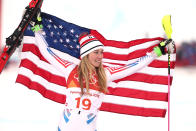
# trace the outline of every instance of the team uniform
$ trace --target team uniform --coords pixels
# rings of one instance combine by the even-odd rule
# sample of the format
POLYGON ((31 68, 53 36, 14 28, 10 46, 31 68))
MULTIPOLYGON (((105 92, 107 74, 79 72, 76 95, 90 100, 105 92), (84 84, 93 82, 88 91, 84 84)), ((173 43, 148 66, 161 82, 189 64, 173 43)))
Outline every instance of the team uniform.
MULTIPOLYGON (((98 79, 95 72, 94 74, 90 76, 91 80, 89 86, 89 93, 85 93, 85 94, 81 96, 81 90, 79 84, 78 76, 77 71, 77 66, 68 62, 66 64, 68 65, 66 69, 67 73, 65 73, 65 77, 67 82, 67 86, 66 99, 65 108, 61 116, 60 122, 58 127, 58 131, 96 131, 96 123, 97 115, 105 94, 99 91, 98 79)), ((151 54, 150 54, 140 58, 135 62, 125 66, 113 67, 106 67, 105 70, 107 78, 107 83, 117 79, 122 78, 136 72, 137 71, 152 62, 155 58, 156 57, 151 54)))
MULTIPOLYGON (((78 65, 65 60, 61 60, 58 56, 55 56, 49 48, 45 47, 39 47, 43 53, 44 57, 46 57, 58 70, 62 72, 65 77, 67 83, 65 108, 61 116, 60 121, 58 127, 58 131, 96 131, 96 122, 98 113, 105 95, 104 93, 99 91, 98 77, 95 72, 90 76, 89 87, 89 92, 87 93, 84 87, 84 93, 81 97, 81 87, 80 89, 78 74, 77 69, 78 65), (48 53, 50 55, 45 55, 48 53), (52 55, 54 57, 51 57, 51 53, 52 55), (44 49, 47 48, 47 50, 44 49)), ((152 53, 148 53, 146 56, 139 58, 134 62, 124 66, 110 67, 106 67, 104 68, 106 75, 107 81, 107 85, 114 80, 122 78, 132 74, 136 72, 152 62, 152 61, 158 56, 152 53)), ((80 42, 80 52, 81 58, 88 54, 94 50, 98 49, 103 48, 103 44, 91 35, 87 36, 83 37, 79 40, 80 42)), ((34 34, 38 39, 44 43, 44 40, 40 32, 34 34)))

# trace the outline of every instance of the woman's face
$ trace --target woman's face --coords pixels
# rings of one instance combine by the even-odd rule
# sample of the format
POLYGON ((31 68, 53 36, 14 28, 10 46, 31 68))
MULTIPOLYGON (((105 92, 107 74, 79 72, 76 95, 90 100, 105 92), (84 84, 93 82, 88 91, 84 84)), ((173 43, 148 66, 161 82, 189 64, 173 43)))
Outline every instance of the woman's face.
POLYGON ((100 63, 101 64, 103 56, 103 49, 98 49, 88 54, 88 59, 91 64, 95 67, 99 67, 100 63))

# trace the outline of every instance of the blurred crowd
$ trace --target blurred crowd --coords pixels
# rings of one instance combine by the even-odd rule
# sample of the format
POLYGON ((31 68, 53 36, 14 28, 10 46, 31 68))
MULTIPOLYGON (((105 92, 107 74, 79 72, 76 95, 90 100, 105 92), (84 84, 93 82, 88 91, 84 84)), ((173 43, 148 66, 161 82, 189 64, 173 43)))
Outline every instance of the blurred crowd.
POLYGON ((196 41, 188 42, 185 41, 181 43, 180 42, 179 46, 176 47, 176 66, 185 67, 192 66, 196 66, 196 41))

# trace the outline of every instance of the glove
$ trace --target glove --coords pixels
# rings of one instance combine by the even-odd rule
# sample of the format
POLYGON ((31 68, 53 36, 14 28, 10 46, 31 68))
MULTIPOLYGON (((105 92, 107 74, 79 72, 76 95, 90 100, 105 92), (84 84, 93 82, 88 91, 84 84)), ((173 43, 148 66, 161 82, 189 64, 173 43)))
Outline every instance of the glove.
POLYGON ((174 41, 171 39, 167 39, 163 41, 159 44, 159 45, 154 48, 154 51, 158 57, 162 55, 164 55, 169 52, 170 53, 174 53, 175 49, 174 41))

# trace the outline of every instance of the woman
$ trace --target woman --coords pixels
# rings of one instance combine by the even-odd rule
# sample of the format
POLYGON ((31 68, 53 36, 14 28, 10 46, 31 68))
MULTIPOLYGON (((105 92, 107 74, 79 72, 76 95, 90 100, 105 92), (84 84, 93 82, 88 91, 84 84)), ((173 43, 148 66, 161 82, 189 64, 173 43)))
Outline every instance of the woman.
POLYGON ((158 46, 154 48, 154 50, 145 56, 140 58, 135 62, 129 64, 125 66, 113 67, 108 67, 104 68, 102 64, 103 52, 104 47, 102 43, 91 34, 87 34, 80 37, 79 41, 80 45, 80 51, 81 61, 78 66, 65 60, 66 73, 65 76, 67 83, 67 87, 65 108, 62 114, 58 128, 58 131, 96 131, 96 123, 97 115, 105 94, 108 92, 107 88, 107 84, 112 81, 122 78, 134 73, 140 69, 144 67, 153 61, 157 57, 161 56, 162 54, 166 54, 167 48, 174 49, 173 45, 170 39, 163 42, 158 46))

